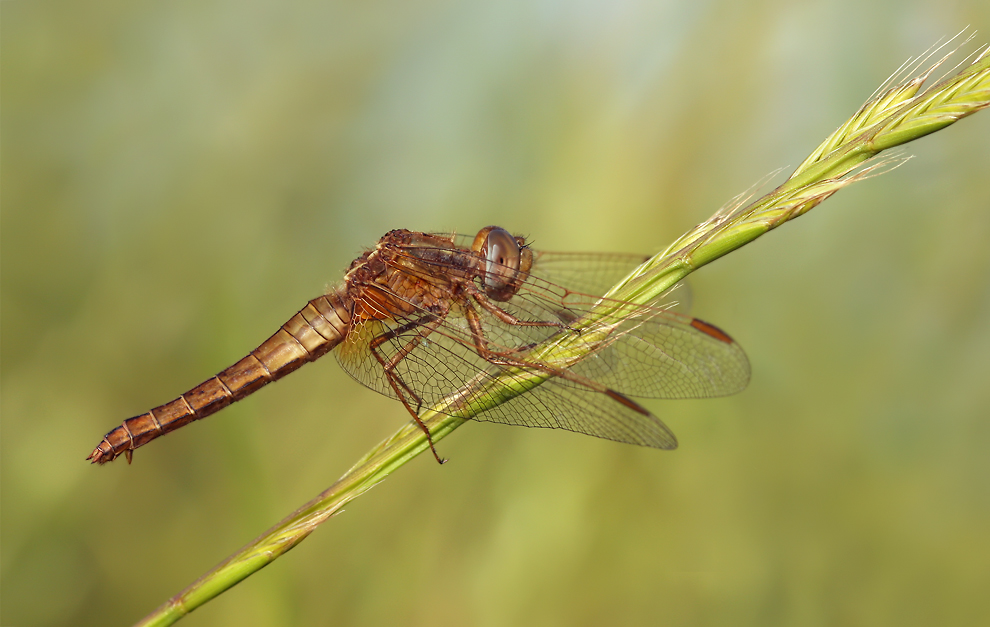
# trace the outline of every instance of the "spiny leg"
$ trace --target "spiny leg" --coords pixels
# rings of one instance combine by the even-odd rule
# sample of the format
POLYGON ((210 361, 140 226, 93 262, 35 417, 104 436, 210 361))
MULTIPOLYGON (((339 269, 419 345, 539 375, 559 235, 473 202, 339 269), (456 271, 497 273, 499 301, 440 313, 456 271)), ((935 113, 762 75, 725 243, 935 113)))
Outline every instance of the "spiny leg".
POLYGON ((465 284, 465 290, 472 298, 476 302, 482 307, 504 323, 514 326, 537 327, 554 327, 563 330, 573 330, 569 326, 559 321, 530 321, 522 320, 501 308, 490 300, 486 295, 471 284, 465 284))
POLYGON ((482 359, 496 365, 503 366, 529 367, 534 366, 523 361, 512 359, 512 355, 516 353, 516 348, 505 351, 495 351, 489 348, 480 315, 468 300, 463 305, 465 316, 468 322, 475 350, 482 359))
MULTIPOLYGON (((517 347, 512 347, 502 351, 491 350, 488 346, 480 316, 471 304, 470 300, 464 299, 463 305, 477 352, 485 360, 498 365, 519 366, 524 367, 531 364, 512 359, 511 356, 524 352, 537 344, 534 343, 517 347)), ((512 326, 535 327, 549 327, 564 330, 572 330, 569 326, 557 321, 528 321, 522 320, 492 303, 488 297, 473 286, 467 285, 465 290, 477 304, 503 322, 512 326)))
MULTIPOLYGON (((419 335, 401 349, 387 361, 376 349, 384 343, 397 338, 411 330, 426 326, 428 321, 432 322, 435 317, 431 314, 388 331, 372 339, 369 344, 369 348, 386 373, 392 373, 397 365, 430 333, 419 335)), ((404 389, 406 393, 417 401, 418 405, 422 404, 421 398, 398 377, 396 377, 397 383, 404 389)), ((438 323, 430 327, 430 332, 434 331, 438 323)))
POLYGON ((436 449, 429 429, 418 415, 422 405, 422 399, 394 372, 397 365, 411 353, 419 344, 440 325, 446 316, 446 312, 440 316, 430 315, 396 328, 374 338, 369 344, 369 349, 381 365, 389 383, 398 398, 427 437, 428 443, 435 458, 439 464, 444 464, 447 460, 440 457, 436 449), (384 357, 378 350, 379 346, 415 328, 424 329, 418 332, 416 336, 405 345, 387 362, 384 357), (406 399, 406 394, 416 401, 417 405, 415 411, 406 399))
MULTIPOLYGON (((531 362, 515 358, 516 350, 501 352, 491 350, 488 346, 480 316, 470 302, 464 302, 464 311, 469 324, 476 351, 481 358, 495 365, 522 368, 542 371, 552 376, 558 377, 584 386, 590 389, 604 394, 630 408, 644 414, 649 414, 646 410, 623 395, 599 383, 587 378, 576 374, 565 368, 558 368, 545 363, 531 362)), ((547 326, 554 326, 548 323, 541 323, 547 326)))

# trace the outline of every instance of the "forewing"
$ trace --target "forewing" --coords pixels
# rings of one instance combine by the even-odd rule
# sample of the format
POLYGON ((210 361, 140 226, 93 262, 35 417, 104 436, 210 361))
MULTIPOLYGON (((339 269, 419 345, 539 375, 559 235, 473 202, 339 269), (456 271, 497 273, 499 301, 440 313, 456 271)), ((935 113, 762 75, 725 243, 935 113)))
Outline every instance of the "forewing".
POLYGON ((744 389, 751 378, 749 362, 742 348, 726 334, 712 325, 697 319, 667 311, 659 311, 623 322, 603 348, 571 367, 572 371, 622 393, 640 397, 675 399, 717 397, 734 394, 744 389))
POLYGON ((531 274, 550 283, 562 286, 570 290, 598 296, 602 295, 650 257, 645 255, 614 253, 564 253, 535 251, 531 274))
MULTIPOLYGON (((616 303, 616 318, 603 317, 598 323, 614 327, 608 338, 591 349, 591 354, 569 368, 571 372, 630 396, 673 399, 717 397, 734 394, 745 388, 750 378, 749 362, 742 348, 724 332, 703 321, 662 308, 616 303)), ((556 319, 567 325, 573 324, 597 305, 600 299, 564 289, 532 277, 509 303, 529 319, 556 319)))

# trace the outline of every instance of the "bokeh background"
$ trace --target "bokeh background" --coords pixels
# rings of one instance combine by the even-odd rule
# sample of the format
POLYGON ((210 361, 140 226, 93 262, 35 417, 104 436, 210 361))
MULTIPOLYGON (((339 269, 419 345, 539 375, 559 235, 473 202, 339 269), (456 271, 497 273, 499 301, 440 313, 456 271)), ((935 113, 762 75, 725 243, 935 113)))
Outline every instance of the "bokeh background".
MULTIPOLYGON (((528 235, 543 249, 655 252, 775 168, 796 165, 906 59, 969 24, 990 36, 990 5, 985 0, 556 2, 155 0, 151 2, 11 1, 2 3, 2 599, 0 625, 129 625, 332 482, 361 455, 407 420, 402 406, 359 386, 327 358, 211 418, 140 449, 132 466, 90 467, 83 459, 109 428, 186 390, 244 355, 341 274, 353 257, 391 228, 473 231, 492 222, 528 235)), ((350 506, 284 558, 185 619, 184 625, 973 625, 990 613, 990 190, 990 115, 987 111, 907 147, 918 157, 891 174, 852 186, 807 215, 694 275, 694 314, 731 332, 747 350, 754 370, 749 390, 730 399, 649 403, 678 434, 682 448, 671 454, 566 434, 471 423, 440 444, 447 467, 424 455, 350 506)))

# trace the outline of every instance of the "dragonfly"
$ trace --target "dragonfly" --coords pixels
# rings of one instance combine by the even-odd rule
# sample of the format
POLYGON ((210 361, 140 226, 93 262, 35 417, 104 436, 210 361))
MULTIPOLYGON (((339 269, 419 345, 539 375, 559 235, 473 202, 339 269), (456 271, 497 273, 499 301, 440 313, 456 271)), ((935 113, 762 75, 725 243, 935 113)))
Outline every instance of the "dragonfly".
POLYGON ((670 450, 678 446, 675 435, 662 421, 630 397, 675 399, 725 396, 743 390, 749 381, 750 369, 745 353, 729 335, 711 324, 672 310, 668 303, 641 305, 600 296, 647 258, 641 255, 538 252, 500 226, 487 226, 474 236, 393 229, 351 263, 341 283, 308 303, 268 339, 242 359, 168 403, 131 418, 107 433, 86 460, 102 465, 124 454, 129 464, 136 449, 165 434, 210 415, 335 349, 337 361, 349 375, 370 389, 400 401, 427 438, 436 461, 444 463, 420 414, 424 407, 446 414, 462 413, 472 398, 482 396, 469 418, 510 425, 562 429, 625 443, 670 450), (581 353, 564 361, 548 357, 545 347, 574 336, 588 339, 581 353), (526 377, 538 382, 522 394, 510 388, 526 377))

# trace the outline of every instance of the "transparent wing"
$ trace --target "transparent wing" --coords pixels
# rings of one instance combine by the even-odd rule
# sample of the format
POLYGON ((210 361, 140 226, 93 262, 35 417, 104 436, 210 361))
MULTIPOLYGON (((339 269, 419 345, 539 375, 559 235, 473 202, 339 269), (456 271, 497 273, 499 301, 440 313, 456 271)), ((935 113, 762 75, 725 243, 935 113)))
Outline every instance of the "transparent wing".
POLYGON ((628 395, 639 397, 674 399, 718 397, 737 393, 748 385, 750 374, 748 359, 738 344, 714 326, 694 318, 666 311, 654 313, 651 319, 633 319, 623 323, 614 335, 614 341, 571 367, 572 371, 628 395))
POLYGON ((589 253, 562 253, 537 251, 534 255, 532 275, 554 284, 567 287, 568 289, 593 295, 601 295, 650 257, 645 255, 633 254, 589 253))
MULTIPOLYGON (((391 323, 374 322, 362 325, 357 335, 338 347, 338 360, 346 371, 368 387, 396 399, 402 394, 414 409, 430 407, 449 414, 459 411, 468 395, 478 393, 476 401, 487 408, 475 415, 473 419, 510 425, 563 429, 616 441, 664 449, 677 448, 676 437, 659 419, 628 399, 611 397, 587 386, 555 377, 504 403, 498 403, 525 375, 508 376, 513 370, 483 359, 475 348, 442 332, 427 333, 423 324, 405 330, 391 323), (409 388, 409 392, 400 387, 398 392, 389 384, 377 359, 369 354, 372 339, 400 329, 376 348, 386 362, 412 341, 419 341, 418 347, 395 365, 395 375, 409 388)), ((531 363, 530 370, 543 373, 541 364, 531 363)))

